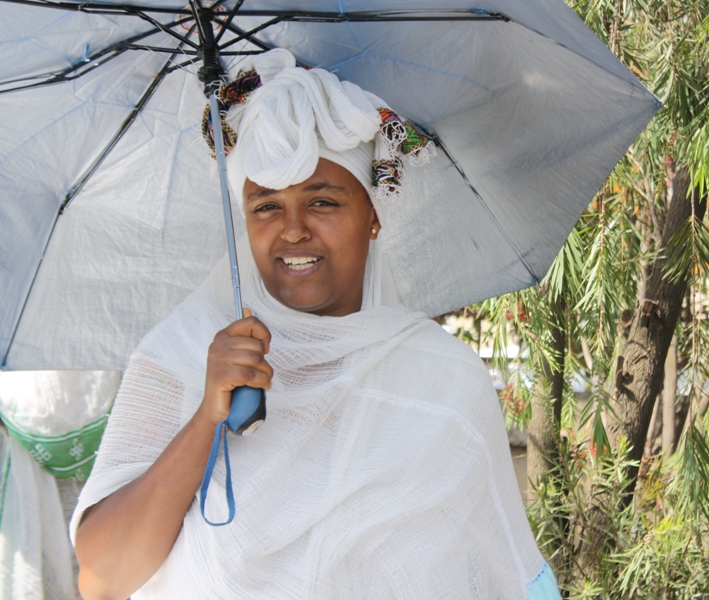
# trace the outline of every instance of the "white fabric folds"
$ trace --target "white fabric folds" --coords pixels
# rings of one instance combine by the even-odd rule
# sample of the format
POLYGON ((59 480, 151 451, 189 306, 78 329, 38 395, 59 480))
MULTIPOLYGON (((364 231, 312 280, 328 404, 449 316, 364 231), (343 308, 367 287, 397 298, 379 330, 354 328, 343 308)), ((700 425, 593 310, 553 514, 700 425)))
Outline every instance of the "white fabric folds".
POLYGON ((254 91, 245 103, 231 109, 225 119, 237 133, 237 144, 228 157, 229 179, 237 204, 241 205, 241 197, 245 177, 266 188, 281 189, 306 180, 315 170, 321 154, 319 146, 331 151, 326 158, 333 160, 331 154, 344 153, 341 160, 334 159, 354 174, 367 190, 371 185, 371 162, 375 156, 372 143, 368 160, 361 161, 359 155, 348 161, 347 153, 372 140, 379 129, 381 121, 377 108, 385 105, 381 99, 323 69, 306 70, 295 66, 295 57, 285 49, 277 49, 254 57, 242 70, 254 68, 259 75, 263 86, 254 91))
POLYGON ((56 481, 50 474, 43 470, 17 440, 7 434, 4 428, 0 426, 0 598, 16 600, 73 600, 76 596, 72 579, 70 546, 66 534, 66 527, 56 481))
MULTIPOLYGON (((545 565, 531 534, 516 485, 498 401, 484 364, 471 349, 422 315, 399 307, 390 287, 390 277, 376 242, 370 246, 362 311, 343 317, 319 317, 286 309, 265 292, 245 242, 239 248, 245 303, 269 328, 273 337, 268 358, 274 369, 273 388, 267 393, 268 419, 251 438, 230 437, 229 444, 237 510, 235 520, 226 527, 210 527, 202 519, 196 497, 169 558, 134 599, 383 599, 458 598, 522 600, 527 597, 527 586, 545 565)), ((202 399, 207 348, 215 333, 233 319, 227 263, 223 260, 205 283, 145 338, 132 358, 119 392, 91 478, 85 487, 72 522, 72 536, 84 510, 144 472, 194 412, 202 399)), ((218 459, 206 511, 213 520, 226 514, 223 458, 218 459)))

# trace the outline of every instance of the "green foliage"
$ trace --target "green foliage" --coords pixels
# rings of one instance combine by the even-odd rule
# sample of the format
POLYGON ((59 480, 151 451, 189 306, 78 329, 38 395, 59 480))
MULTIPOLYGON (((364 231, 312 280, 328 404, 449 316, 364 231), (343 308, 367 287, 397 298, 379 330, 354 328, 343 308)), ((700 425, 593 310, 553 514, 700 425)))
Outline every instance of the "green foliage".
POLYGON ((541 285, 468 308, 476 317, 475 345, 492 345, 495 365, 507 383, 503 396, 507 422, 525 426, 531 417, 531 397, 545 368, 563 374, 562 416, 554 465, 533 488, 533 502, 528 514, 567 598, 612 600, 709 598, 709 414, 696 414, 709 383, 709 225, 694 214, 671 238, 667 248, 660 252, 670 183, 678 169, 687 167, 700 196, 709 190, 709 0, 579 0, 569 3, 630 70, 662 101, 662 110, 628 151, 575 227, 541 285), (687 293, 677 330, 679 375, 677 400, 690 406, 678 448, 673 455, 646 454, 641 464, 629 462, 627 444, 611 449, 604 424, 615 417, 613 409, 616 360, 622 356, 633 319, 657 259, 666 259, 663 276, 687 283, 687 293), (567 345, 561 356, 552 351, 554 327, 562 327, 567 345), (511 340, 522 347, 514 361, 502 355, 511 340), (585 392, 574 393, 571 383, 585 382, 585 392))
POLYGON ((682 502, 681 491, 673 484, 677 472, 673 466, 665 466, 660 462, 644 465, 643 488, 635 503, 624 508, 622 499, 628 480, 627 445, 601 459, 594 458, 581 444, 562 443, 558 465, 547 474, 534 490, 535 499, 528 511, 542 548, 550 555, 560 587, 570 600, 593 598, 598 600, 683 599, 700 598, 709 593, 709 520, 704 512, 698 515, 689 510, 690 504, 682 502), (596 549, 593 576, 589 576, 589 565, 582 560, 584 547, 595 543, 594 532, 600 527, 611 530, 614 546, 596 549), (587 489, 597 489, 606 501, 600 506, 594 523, 589 523, 587 489))
POLYGON ((682 279, 689 274, 697 275, 702 278, 706 278, 709 273, 709 230, 704 222, 693 216, 671 237, 670 246, 674 251, 668 257, 664 275, 674 282, 682 279))

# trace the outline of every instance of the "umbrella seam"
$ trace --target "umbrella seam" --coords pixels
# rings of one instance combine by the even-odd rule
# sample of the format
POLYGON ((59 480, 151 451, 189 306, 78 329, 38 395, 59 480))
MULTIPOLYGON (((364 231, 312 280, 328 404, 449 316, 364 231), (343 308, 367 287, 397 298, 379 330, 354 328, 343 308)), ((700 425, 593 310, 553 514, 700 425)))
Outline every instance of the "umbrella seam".
MULTIPOLYGON (((364 50, 352 29, 351 24, 348 20, 345 23, 348 30, 361 52, 364 50)), ((344 8, 343 10, 342 0, 338 0, 338 6, 341 14, 345 13, 344 8)))
POLYGON ((499 222, 496 216, 477 190, 472 184, 458 162, 454 159, 440 139, 436 136, 434 137, 436 145, 441 148, 463 179, 466 184, 478 199, 491 218, 493 222, 514 252, 518 259, 529 273, 533 280, 533 285, 537 285, 541 282, 532 269, 506 231, 499 222))
MULTIPOLYGON (((523 28, 530 32, 547 40, 555 45, 592 64, 603 71, 619 79, 634 88, 653 98, 658 106, 662 105, 658 98, 641 85, 637 86, 637 78, 630 73, 636 82, 630 81, 611 71, 587 57, 580 54, 571 48, 549 37, 538 30, 517 21, 503 14, 508 22, 523 28)), ((414 63, 389 57, 382 57, 365 51, 355 56, 329 67, 329 71, 335 69, 361 56, 366 53, 370 56, 378 58, 384 58, 391 61, 418 67, 440 73, 446 75, 459 77, 464 80, 479 86, 487 90, 484 86, 473 80, 461 75, 435 69, 414 63)), ((610 51, 606 46, 606 50, 610 51)))
POLYGON ((174 185, 174 175, 176 170, 177 160, 177 156, 179 152, 180 142, 184 134, 185 130, 181 130, 178 135, 178 141, 175 147, 175 151, 174 151, 168 178, 168 187, 166 195, 166 199, 161 227, 161 238, 164 243, 165 240, 165 235, 170 212, 170 205, 171 191, 174 185))
POLYGON ((85 106, 89 101, 85 100, 69 110, 60 117, 54 120, 43 127, 26 139, 11 152, 0 158, 0 165, 10 158, 26 145, 28 143, 32 141, 39 135, 45 131, 66 118, 73 113, 85 106))
MULTIPOLYGON (((597 62, 588 57, 583 55, 566 45, 540 32, 540 31, 510 18, 509 22, 517 25, 547 40, 553 44, 571 53, 577 57, 593 65, 604 72, 619 79, 632 87, 632 88, 652 97, 659 108, 663 105, 656 96, 651 92, 628 70, 628 72, 634 80, 634 82, 627 79, 601 65, 597 62)), ((611 51, 604 44, 604 48, 609 52, 611 51)))
POLYGON ((479 87, 489 92, 489 88, 474 80, 461 74, 440 70, 413 62, 372 53, 364 49, 361 53, 347 59, 327 68, 331 71, 339 68, 355 59, 366 56, 383 60, 387 60, 395 63, 399 63, 448 76, 461 79, 479 87))
POLYGON ((99 155, 79 177, 78 182, 73 184, 57 208, 52 225, 45 240, 40 258, 37 262, 33 276, 26 290, 23 301, 10 334, 7 346, 0 362, 0 369, 5 367, 21 321, 36 281, 59 218, 72 199, 76 196, 130 126, 136 119, 156 89, 164 79, 167 73, 167 67, 172 59, 168 59, 164 66, 152 80, 132 110, 122 124, 117 135, 112 138, 99 155), (134 112, 138 106, 138 113, 134 112))

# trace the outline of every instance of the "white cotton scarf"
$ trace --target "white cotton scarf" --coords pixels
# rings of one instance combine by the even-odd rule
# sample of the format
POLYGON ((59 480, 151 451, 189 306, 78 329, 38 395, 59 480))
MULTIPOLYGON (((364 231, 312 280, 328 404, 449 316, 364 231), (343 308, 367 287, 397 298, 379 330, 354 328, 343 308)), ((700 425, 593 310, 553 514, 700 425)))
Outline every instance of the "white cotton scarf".
MULTIPOLYGON (((386 264, 373 241, 367 269, 363 310, 345 317, 321 317, 289 310, 267 294, 245 243, 240 246, 240 263, 244 281, 245 302, 273 333, 269 360, 274 369, 273 388, 267 393, 268 421, 248 439, 231 435, 229 448, 237 509, 234 521, 226 527, 211 527, 203 521, 196 497, 169 558, 134 599, 384 599, 457 598, 523 600, 526 586, 544 566, 530 531, 513 474, 502 417, 486 368, 474 352, 422 315, 398 307, 386 284, 386 264)), ((84 510, 143 473, 199 406, 202 397, 207 350, 214 334, 233 319, 227 264, 222 261, 207 281, 142 341, 127 370, 93 472, 83 492, 72 523, 73 532, 84 510)), ((226 516, 224 461, 218 459, 206 511, 215 520, 226 516)))

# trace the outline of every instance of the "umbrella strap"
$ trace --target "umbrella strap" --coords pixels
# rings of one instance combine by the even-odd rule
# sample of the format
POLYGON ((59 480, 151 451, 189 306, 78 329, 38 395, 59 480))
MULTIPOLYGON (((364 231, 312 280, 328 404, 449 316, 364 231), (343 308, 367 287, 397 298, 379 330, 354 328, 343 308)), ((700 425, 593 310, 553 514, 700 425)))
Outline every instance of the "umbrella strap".
POLYGON ((201 512, 204 519, 209 525, 216 526, 222 526, 230 523, 233 519, 235 515, 235 506, 232 483, 227 438, 227 421, 223 420, 216 425, 215 436, 201 485, 200 490, 200 496, 201 512), (229 514, 227 520, 222 522, 213 522, 208 519, 205 514, 205 507, 207 494, 216 461, 218 456, 220 439, 223 434, 223 442, 224 456, 226 471, 225 485, 226 489, 226 496, 229 514))

